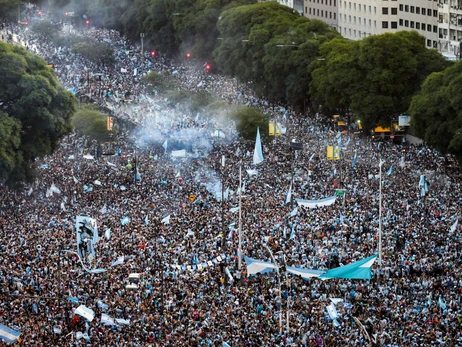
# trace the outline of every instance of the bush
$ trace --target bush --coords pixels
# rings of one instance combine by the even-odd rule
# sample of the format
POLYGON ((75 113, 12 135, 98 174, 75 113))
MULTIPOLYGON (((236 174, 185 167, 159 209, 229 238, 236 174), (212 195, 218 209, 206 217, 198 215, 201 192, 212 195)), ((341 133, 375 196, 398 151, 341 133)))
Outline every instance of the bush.
POLYGON ((81 134, 88 136, 92 139, 96 140, 101 143, 102 142, 106 142, 110 140, 110 134, 111 132, 107 130, 107 116, 100 112, 95 106, 89 105, 84 105, 75 113, 72 119, 72 123, 76 131, 81 134))

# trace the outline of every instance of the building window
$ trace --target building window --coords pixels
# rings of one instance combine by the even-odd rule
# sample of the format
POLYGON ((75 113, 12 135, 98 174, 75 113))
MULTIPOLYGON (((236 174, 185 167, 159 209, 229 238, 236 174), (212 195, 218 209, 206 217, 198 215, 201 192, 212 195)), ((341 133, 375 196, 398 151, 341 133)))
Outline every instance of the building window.
POLYGON ((393 15, 397 15, 398 13, 398 9, 396 8, 391 8, 391 14, 393 15))
POLYGON ((431 45, 431 40, 427 39, 427 47, 430 47, 431 45))
POLYGON ((329 18, 332 19, 332 12, 329 12, 329 18))
POLYGON ((393 29, 397 29, 398 26, 396 21, 392 21, 391 24, 391 28, 393 29))
POLYGON ((438 27, 437 26, 433 26, 433 33, 437 33, 438 31, 438 27))
POLYGON ((399 5, 399 10, 402 11, 404 10, 404 5, 402 4, 399 5))
POLYGON ((433 17, 438 17, 438 11, 437 10, 433 10, 433 17))
POLYGON ((420 7, 416 7, 416 14, 420 14, 420 7))
POLYGON ((334 0, 334 3, 333 5, 335 8, 336 4, 336 0, 334 0))
POLYGON ((383 29, 387 29, 388 27, 388 21, 382 21, 382 27, 383 29))
POLYGON ((409 27, 409 21, 407 20, 404 21, 405 24, 404 25, 405 27, 409 27))
POLYGON ((427 31, 430 32, 432 31, 432 25, 428 24, 427 25, 427 31))
POLYGON ((424 8, 422 8, 422 15, 426 15, 426 9, 424 8))
POLYGON ((420 22, 416 22, 416 29, 419 30, 420 30, 420 22))
POLYGON ((409 12, 409 5, 405 5, 405 12, 409 12))
POLYGON ((415 7, 414 6, 410 6, 410 12, 413 13, 415 12, 415 7))
POLYGON ((322 9, 321 11, 321 17, 325 16, 324 15, 324 11, 322 9))
POLYGON ((433 48, 437 48, 437 41, 433 41, 433 48))
POLYGON ((432 16, 432 10, 431 9, 427 9, 427 16, 432 16))
POLYGON ((383 7, 382 10, 382 14, 384 15, 388 15, 388 8, 387 7, 383 7))
POLYGON ((404 21, 402 20, 404 19, 399 19, 399 25, 402 26, 403 26, 404 21))
POLYGON ((334 11, 334 20, 336 20, 336 13, 334 11))
POLYGON ((414 28, 414 21, 410 21, 410 28, 414 28))

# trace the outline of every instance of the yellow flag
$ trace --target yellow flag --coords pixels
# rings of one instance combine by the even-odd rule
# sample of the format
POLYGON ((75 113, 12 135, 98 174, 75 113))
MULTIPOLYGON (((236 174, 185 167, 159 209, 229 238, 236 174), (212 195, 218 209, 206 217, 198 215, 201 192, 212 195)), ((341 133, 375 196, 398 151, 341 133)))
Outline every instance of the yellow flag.
POLYGON ((270 122, 269 125, 269 136, 274 136, 275 134, 275 128, 274 123, 270 122))
POLYGON ((327 159, 329 160, 333 160, 334 156, 334 151, 333 146, 327 146, 327 159))

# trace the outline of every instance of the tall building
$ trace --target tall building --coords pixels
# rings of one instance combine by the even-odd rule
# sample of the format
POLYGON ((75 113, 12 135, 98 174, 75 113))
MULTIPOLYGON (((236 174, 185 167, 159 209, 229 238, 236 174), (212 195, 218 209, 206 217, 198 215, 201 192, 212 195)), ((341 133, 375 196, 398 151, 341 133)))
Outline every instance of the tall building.
MULTIPOLYGON (((380 34, 387 32, 395 32, 399 30, 416 30, 425 37, 425 43, 428 48, 438 48, 438 0, 304 0, 304 15, 309 18, 322 20, 328 24, 336 28, 344 37, 354 40, 358 40, 371 35, 380 34)), ((462 0, 439 0, 442 1, 450 1, 462 3, 462 0)), ((449 9, 450 5, 445 7, 449 9)))
POLYGON ((433 48, 438 49, 438 4, 437 0, 399 0, 399 30, 416 30, 417 32, 425 37, 425 44, 427 48, 433 48))
POLYGON ((338 10, 339 24, 339 32, 345 37, 349 39, 356 40, 369 36, 377 34, 381 34, 387 32, 396 32, 398 29, 398 1, 386 0, 354 0, 352 1, 340 0, 338 10))
POLYGON ((303 13, 305 17, 312 19, 317 19, 321 20, 325 22, 337 30, 338 30, 338 0, 304 0, 304 8, 303 13))
POLYGON ((303 12, 304 0, 277 0, 278 3, 289 7, 292 8, 301 14, 303 14, 303 12))
POLYGON ((462 0, 440 0, 438 10, 438 48, 448 59, 459 60, 461 56, 462 26, 462 0))

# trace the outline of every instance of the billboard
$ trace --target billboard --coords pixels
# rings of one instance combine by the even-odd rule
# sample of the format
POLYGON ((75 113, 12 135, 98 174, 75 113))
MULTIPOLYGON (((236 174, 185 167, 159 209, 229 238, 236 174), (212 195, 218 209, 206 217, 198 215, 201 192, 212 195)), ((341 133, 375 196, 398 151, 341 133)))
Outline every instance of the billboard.
POLYGON ((399 124, 397 124, 401 127, 406 126, 410 126, 410 116, 405 115, 401 115, 400 117, 399 115, 399 124))

